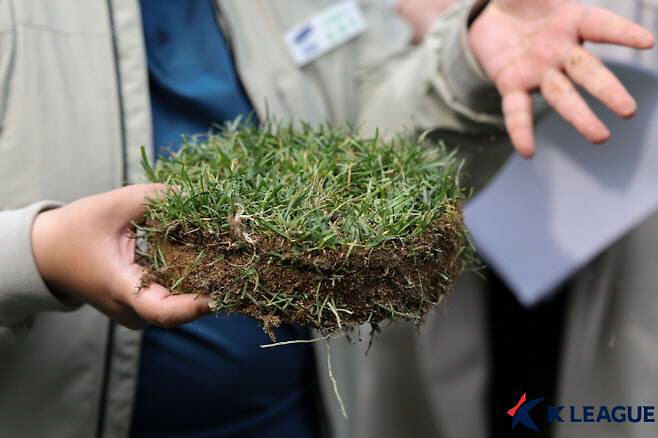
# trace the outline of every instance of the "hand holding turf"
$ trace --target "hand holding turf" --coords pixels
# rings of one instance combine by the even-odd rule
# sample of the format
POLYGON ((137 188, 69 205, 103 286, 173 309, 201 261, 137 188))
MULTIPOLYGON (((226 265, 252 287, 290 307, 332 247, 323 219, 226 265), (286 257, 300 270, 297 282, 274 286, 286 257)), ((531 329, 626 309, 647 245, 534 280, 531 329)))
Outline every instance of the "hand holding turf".
POLYGON ((207 298, 190 295, 171 295, 167 289, 155 283, 137 292, 142 274, 142 267, 135 262, 135 240, 132 235, 132 222, 141 220, 145 211, 145 197, 158 197, 164 186, 155 184, 130 186, 102 194, 84 198, 61 208, 44 212, 38 215, 34 222, 32 234, 34 256, 41 275, 53 291, 80 299, 92 305, 113 319, 131 328, 139 328, 151 324, 162 326, 173 326, 194 320, 209 311, 207 298))
POLYGON ((621 117, 631 117, 637 108, 635 102, 617 78, 595 57, 582 47, 582 41, 614 44, 643 49, 652 47, 655 39, 648 30, 605 9, 588 6, 577 0, 493 0, 473 23, 469 33, 470 44, 475 55, 502 95, 506 127, 517 152, 526 157, 532 157, 535 148, 532 127, 532 109, 531 92, 539 89, 548 103, 590 141, 596 143, 606 141, 610 134, 607 128, 591 110, 576 90, 573 83, 581 86, 621 117))

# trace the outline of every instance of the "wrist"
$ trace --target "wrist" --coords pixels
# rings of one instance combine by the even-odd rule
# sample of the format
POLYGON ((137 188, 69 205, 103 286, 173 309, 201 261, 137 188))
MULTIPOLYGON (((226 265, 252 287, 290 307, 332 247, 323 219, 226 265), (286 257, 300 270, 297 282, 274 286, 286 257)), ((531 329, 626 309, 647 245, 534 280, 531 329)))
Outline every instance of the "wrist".
POLYGON ((475 121, 485 129, 490 130, 492 126, 498 127, 502 125, 500 97, 493 83, 482 67, 473 48, 468 20, 472 16, 478 17, 478 5, 489 3, 480 1, 474 6, 461 9, 460 25, 446 37, 440 62, 444 86, 440 89, 445 90, 445 98, 456 111, 475 121))
POLYGON ((61 245, 57 242, 57 238, 61 231, 57 229, 56 223, 56 219, 58 212, 56 209, 49 209, 38 213, 33 222, 32 229, 32 249, 35 262, 38 270, 44 282, 53 296, 63 303, 70 306, 75 306, 81 303, 79 299, 64 291, 58 280, 56 261, 61 255, 57 253, 61 249, 61 245))
POLYGON ((55 245, 51 242, 53 233, 51 232, 52 224, 52 210, 48 210, 38 213, 34 219, 32 226, 32 248, 33 254, 37 268, 43 280, 49 285, 53 282, 51 271, 52 271, 51 262, 52 256, 51 252, 55 245))

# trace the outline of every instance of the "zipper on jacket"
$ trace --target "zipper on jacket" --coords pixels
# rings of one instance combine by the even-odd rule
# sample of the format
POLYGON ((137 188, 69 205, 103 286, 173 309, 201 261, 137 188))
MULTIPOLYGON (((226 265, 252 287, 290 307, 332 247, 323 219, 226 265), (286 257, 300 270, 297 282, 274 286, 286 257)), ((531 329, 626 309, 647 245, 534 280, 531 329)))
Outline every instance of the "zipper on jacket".
MULTIPOLYGON (((127 141, 125 121, 125 113, 120 65, 120 60, 112 0, 106 0, 110 29, 117 90, 117 100, 119 112, 119 121, 121 152, 121 185, 126 185, 128 181, 127 158, 127 141)), ((100 438, 104 435, 107 401, 109 389, 115 333, 115 322, 109 319, 104 361, 97 421, 96 430, 96 437, 100 438)))
POLYGON ((121 184, 125 186, 128 182, 127 147, 127 137, 125 121, 125 108, 122 90, 122 78, 120 64, 120 58, 116 30, 112 0, 106 0, 108 11, 113 53, 117 91, 117 98, 119 113, 119 122, 121 149, 121 184))
POLYGON ((102 438, 104 434, 105 420, 107 400, 109 388, 110 373, 114 346, 114 341, 115 325, 114 321, 109 320, 104 361, 99 404, 96 431, 96 438, 102 438))

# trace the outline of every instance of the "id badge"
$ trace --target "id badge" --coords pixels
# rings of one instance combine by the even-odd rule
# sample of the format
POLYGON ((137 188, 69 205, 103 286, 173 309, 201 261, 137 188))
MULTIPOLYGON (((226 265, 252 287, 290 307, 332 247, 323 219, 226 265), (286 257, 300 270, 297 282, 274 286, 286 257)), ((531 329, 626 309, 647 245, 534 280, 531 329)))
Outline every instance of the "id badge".
POLYGON ((366 21, 355 0, 344 0, 337 3, 287 30, 283 36, 289 51, 295 63, 299 66, 305 65, 349 41, 366 31, 366 21))

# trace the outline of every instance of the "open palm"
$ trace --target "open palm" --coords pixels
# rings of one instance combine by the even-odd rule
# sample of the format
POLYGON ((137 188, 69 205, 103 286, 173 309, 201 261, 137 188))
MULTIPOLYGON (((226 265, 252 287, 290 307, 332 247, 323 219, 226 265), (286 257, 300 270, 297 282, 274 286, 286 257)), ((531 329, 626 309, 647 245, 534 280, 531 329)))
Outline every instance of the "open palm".
POLYGON ((576 89, 574 83, 581 86, 621 117, 631 117, 636 111, 635 101, 612 73, 581 45, 585 41, 616 44, 636 48, 651 48, 655 40, 648 30, 605 9, 587 6, 576 0, 493 0, 473 23, 469 33, 469 40, 472 50, 488 76, 493 80, 501 95, 506 127, 516 150, 526 157, 531 157, 535 150, 532 126, 532 107, 531 92, 540 90, 547 102, 591 142, 598 143, 607 140, 610 134, 606 127, 588 106, 576 89))

